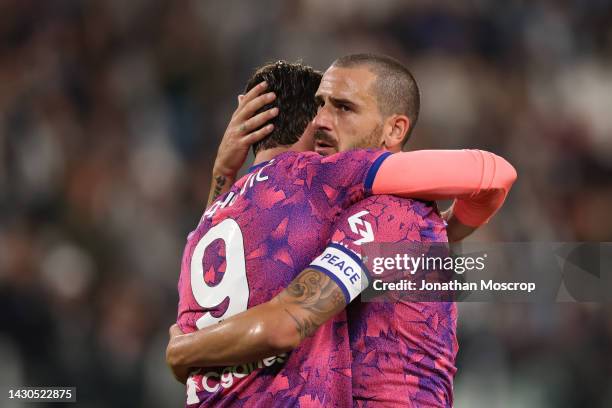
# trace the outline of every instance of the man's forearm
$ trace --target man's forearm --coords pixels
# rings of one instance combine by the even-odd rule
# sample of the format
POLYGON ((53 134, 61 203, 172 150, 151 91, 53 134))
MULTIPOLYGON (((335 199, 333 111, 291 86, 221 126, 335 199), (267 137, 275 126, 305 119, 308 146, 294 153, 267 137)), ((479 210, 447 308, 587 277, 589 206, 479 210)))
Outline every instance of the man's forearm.
POLYGON ((372 189, 374 194, 388 194, 421 199, 434 200, 455 198, 453 217, 457 217, 461 224, 471 227, 477 227, 489 220, 502 205, 509 190, 517 177, 516 170, 504 159, 489 152, 477 150, 422 150, 424 151, 403 152, 392 155, 382 163, 374 181, 372 189))
POLYGON ((222 171, 215 166, 213 169, 212 176, 211 185, 207 205, 207 207, 211 205, 218 197, 228 192, 236 180, 236 174, 232 175, 227 172, 222 171))
POLYGON ((229 318, 218 324, 189 334, 174 336, 169 343, 166 357, 169 365, 175 367, 200 367, 236 365, 255 361, 291 350, 299 345, 304 338, 310 336, 324 323, 343 309, 346 305, 342 290, 330 277, 316 270, 306 269, 297 276, 287 288, 270 301, 256 306, 229 318))
POLYGON ((454 215, 453 210, 453 206, 452 206, 441 214, 443 218, 447 223, 447 233, 448 241, 452 243, 454 242, 458 242, 462 240, 474 232, 478 228, 469 226, 464 224, 454 215))
POLYGON ((255 361, 293 349, 290 342, 283 343, 274 339, 276 335, 280 338, 287 335, 283 330, 282 326, 283 316, 279 315, 280 308, 274 307, 273 301, 252 308, 235 316, 229 318, 220 323, 189 334, 180 335, 171 339, 167 351, 167 361, 171 366, 201 367, 235 365, 255 361))

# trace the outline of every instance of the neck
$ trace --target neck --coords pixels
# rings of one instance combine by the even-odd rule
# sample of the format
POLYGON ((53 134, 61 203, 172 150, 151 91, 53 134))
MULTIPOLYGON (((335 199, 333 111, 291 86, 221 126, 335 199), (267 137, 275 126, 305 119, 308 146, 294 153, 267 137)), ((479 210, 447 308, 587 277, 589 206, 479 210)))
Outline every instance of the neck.
POLYGON ((255 156, 253 163, 255 165, 272 159, 278 155, 285 152, 291 150, 290 146, 281 146, 277 147, 264 150, 259 151, 255 156))

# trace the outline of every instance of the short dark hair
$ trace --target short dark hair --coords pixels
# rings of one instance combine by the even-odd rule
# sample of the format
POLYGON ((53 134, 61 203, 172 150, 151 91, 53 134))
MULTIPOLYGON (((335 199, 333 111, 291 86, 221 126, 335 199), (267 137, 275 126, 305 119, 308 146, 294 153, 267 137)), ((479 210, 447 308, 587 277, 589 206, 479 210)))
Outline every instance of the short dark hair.
POLYGON ((276 99, 271 103, 261 108, 257 113, 267 110, 275 106, 279 108, 279 114, 269 122, 275 126, 271 134, 253 145, 253 153, 282 145, 290 145, 297 142, 309 123, 316 116, 317 108, 315 101, 315 95, 321 80, 322 74, 311 67, 298 63, 290 63, 281 60, 274 63, 270 63, 258 68, 246 84, 245 93, 262 81, 266 81, 268 85, 267 91, 273 91, 276 95, 276 99))
POLYGON ((346 68, 361 66, 366 66, 377 76, 374 86, 380 112, 385 116, 396 114, 406 115, 410 120, 410 125, 404 143, 410 136, 417 122, 420 108, 420 92, 416 81, 412 74, 402 63, 391 57, 382 55, 362 53, 349 55, 338 58, 331 66, 346 68))

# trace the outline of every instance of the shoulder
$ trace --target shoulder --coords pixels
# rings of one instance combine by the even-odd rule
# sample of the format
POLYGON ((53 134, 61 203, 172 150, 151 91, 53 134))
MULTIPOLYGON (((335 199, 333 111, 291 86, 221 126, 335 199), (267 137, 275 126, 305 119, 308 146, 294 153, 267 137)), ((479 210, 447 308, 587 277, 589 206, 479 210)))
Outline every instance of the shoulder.
POLYGON ((370 162, 374 161, 379 158, 387 157, 390 153, 386 151, 378 149, 355 149, 337 153, 329 156, 323 157, 320 160, 322 164, 331 164, 341 162, 358 162, 356 163, 370 162))
POLYGON ((322 156, 314 152, 286 152, 279 155, 275 159, 279 161, 296 162, 304 164, 310 164, 315 165, 319 164, 324 165, 332 165, 338 163, 371 161, 383 156, 386 157, 391 153, 378 149, 355 149, 337 153, 327 156, 322 156))

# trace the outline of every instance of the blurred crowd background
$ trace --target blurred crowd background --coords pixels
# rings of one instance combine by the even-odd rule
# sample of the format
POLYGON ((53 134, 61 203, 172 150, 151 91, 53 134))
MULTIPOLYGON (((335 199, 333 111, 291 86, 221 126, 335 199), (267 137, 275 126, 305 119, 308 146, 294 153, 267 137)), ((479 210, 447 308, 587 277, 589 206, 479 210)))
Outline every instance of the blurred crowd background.
MULTIPOLYGON (((178 268, 185 239, 203 213, 216 149, 246 79, 258 65, 279 59, 300 60, 323 71, 340 54, 369 51, 393 55, 412 69, 422 90, 422 115, 408 148, 484 148, 506 157, 519 171, 519 180, 499 216, 470 240, 501 241, 612 241, 612 2, 607 0, 520 1, 280 0, 240 1, 6 0, 0 1, 0 312, 0 385, 75 385, 80 407, 181 407, 183 392, 164 365, 167 328, 176 317, 178 268)), ((471 304, 460 305, 458 373, 455 385, 456 407, 612 407, 612 307, 598 304, 471 304)))

